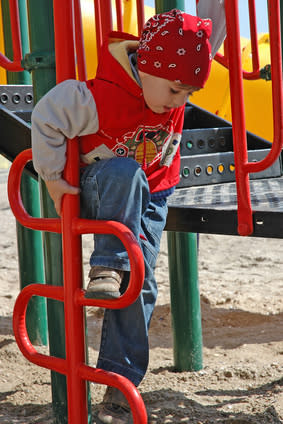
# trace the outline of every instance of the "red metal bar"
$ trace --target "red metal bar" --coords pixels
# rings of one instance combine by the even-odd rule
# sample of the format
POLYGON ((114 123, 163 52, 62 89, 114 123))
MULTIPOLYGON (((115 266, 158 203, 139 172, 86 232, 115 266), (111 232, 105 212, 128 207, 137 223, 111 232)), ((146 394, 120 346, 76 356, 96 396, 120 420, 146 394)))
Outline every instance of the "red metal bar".
POLYGON ((0 66, 9 71, 22 71, 24 70, 21 65, 22 53, 21 39, 20 28, 20 24, 18 4, 18 0, 9 0, 10 15, 11 29, 12 36, 13 54, 13 62, 0 52, 0 66))
POLYGON ((31 229, 37 230, 41 230, 59 233, 61 232, 61 224, 60 219, 54 218, 35 218, 30 216, 26 211, 23 204, 20 193, 21 177, 24 168, 27 162, 32 159, 32 153, 31 148, 22 152, 16 157, 11 166, 9 174, 8 185, 8 196, 11 208, 17 220, 24 226, 31 229))
POLYGON ((283 115, 282 58, 280 26, 280 5, 279 0, 273 0, 269 7, 269 18, 270 38, 272 81, 273 114, 274 126, 274 139, 269 154, 262 160, 256 163, 247 161, 247 149, 245 123, 243 92, 243 85, 241 75, 242 66, 241 61, 239 23, 238 9, 236 0, 230 0, 226 5, 226 19, 229 54, 229 68, 231 99, 234 147, 238 201, 238 231, 240 235, 248 235, 253 232, 252 213, 249 190, 249 173, 262 171, 271 165, 277 158, 281 152, 283 145, 283 115))
POLYGON ((123 308, 134 301, 139 295, 141 288, 139 282, 143 282, 144 278, 144 271, 143 260, 140 254, 140 248, 130 230, 120 223, 112 221, 98 221, 82 219, 74 219, 72 223, 72 229, 75 234, 89 234, 93 233, 98 234, 113 234, 119 238, 126 248, 132 268, 136 271, 130 273, 130 281, 127 290, 119 299, 113 300, 91 300, 84 298, 84 291, 77 291, 76 296, 78 303, 85 306, 89 305, 92 306, 99 306, 114 309, 118 309, 123 308))
POLYGON ((83 32, 82 18, 80 0, 74 0, 74 8, 75 34, 76 56, 77 63, 78 75, 79 80, 84 81, 87 79, 86 63, 83 32))
POLYGON ((272 164, 279 156, 283 147, 283 92, 282 69, 282 52, 281 43, 280 20, 280 0, 272 0, 272 3, 270 0, 268 9, 269 15, 271 61, 272 87, 273 118, 273 141, 271 149, 268 155, 262 160, 258 162, 254 162, 246 164, 246 172, 259 172, 272 165, 272 164))
MULTIPOLYGON (((252 62, 252 71, 250 72, 243 70, 243 78, 249 80, 254 80, 260 78, 259 59, 258 42, 257 38, 257 34, 256 15, 255 0, 249 0, 249 14, 250 30, 251 40, 252 62)), ((225 48, 225 42, 224 44, 224 55, 217 53, 215 56, 215 60, 227 68, 229 67, 228 54, 225 48)), ((228 2, 224 3, 227 4, 228 2)))
POLYGON ((18 296, 14 307, 13 320, 13 329, 16 341, 23 355, 31 362, 37 365, 62 373, 66 373, 67 369, 65 360, 63 359, 45 355, 38 353, 30 341, 26 327, 26 312, 28 303, 32 296, 42 296, 61 301, 63 301, 63 287, 38 284, 32 284, 25 287, 18 296))
POLYGON ((252 56, 253 72, 259 72, 259 65, 260 67, 259 60, 258 39, 257 35, 256 14, 255 0, 249 0, 249 18, 250 26, 251 46, 252 56))
MULTIPOLYGON (((78 366, 86 362, 85 343, 85 326, 83 308, 75 300, 75 295, 77 290, 81 290, 83 282, 82 275, 81 238, 79 234, 75 234, 72 230, 72 221, 79 216, 79 196, 64 196, 62 207, 62 232, 63 254, 63 266, 64 284, 65 288, 64 295, 65 327, 66 335, 66 356, 68 373, 67 378, 68 406, 68 422, 72 424, 81 423, 86 423, 87 415, 87 401, 86 382, 81 377, 78 372, 78 366)), ((64 177, 71 185, 79 186, 79 157, 78 144, 76 139, 72 140, 68 140, 67 153, 67 161, 65 169, 64 177)))
POLYGON ((137 6, 137 12, 138 30, 138 34, 140 35, 143 29, 145 21, 144 5, 144 1, 142 0, 136 0, 137 6))
POLYGON ((128 401, 132 411, 134 420, 134 423, 146 424, 147 420, 147 416, 144 404, 142 400, 136 387, 127 379, 120 375, 109 372, 99 369, 94 370, 86 365, 81 365, 79 371, 80 374, 83 378, 97 383, 104 384, 118 388, 124 394, 128 401))
POLYGON ((94 0, 95 19, 96 40, 98 55, 99 58, 99 52, 101 48, 102 44, 102 33, 101 14, 101 8, 100 1, 98 1, 94 0))
POLYGON ((117 30, 119 31, 123 31, 123 16, 122 5, 122 1, 120 0, 116 0, 115 5, 116 3, 116 8, 117 26, 117 30))
POLYGON ((113 30, 112 13, 111 0, 96 0, 100 2, 101 21, 102 35, 102 42, 103 42, 108 33, 112 31, 113 30))
POLYGON ((241 54, 239 20, 239 17, 237 0, 230 0, 225 2, 227 35, 229 55, 229 72, 231 100, 232 118, 232 125, 234 149, 234 153, 236 177, 237 186, 238 208, 238 231, 240 235, 248 235, 253 232, 252 211, 250 198, 249 179, 247 172, 244 169, 248 159, 246 137, 246 131, 244 107, 241 54))
POLYGON ((62 1, 53 0, 54 20, 55 42, 56 71, 56 79, 57 83, 61 82, 67 79, 76 79, 75 57, 74 44, 74 36, 73 13, 73 0, 60 0, 62 1))

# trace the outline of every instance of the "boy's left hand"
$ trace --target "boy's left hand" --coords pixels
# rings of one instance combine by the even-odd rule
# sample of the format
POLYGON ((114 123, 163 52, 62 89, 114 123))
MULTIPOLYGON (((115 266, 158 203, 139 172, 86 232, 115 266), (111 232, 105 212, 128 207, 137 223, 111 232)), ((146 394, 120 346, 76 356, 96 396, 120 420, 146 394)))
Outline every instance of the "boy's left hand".
POLYGON ((58 215, 60 216, 61 214, 62 199, 64 194, 79 194, 80 192, 80 188, 72 186, 65 180, 62 178, 60 178, 56 180, 45 181, 46 186, 51 197, 54 203, 55 208, 58 215))

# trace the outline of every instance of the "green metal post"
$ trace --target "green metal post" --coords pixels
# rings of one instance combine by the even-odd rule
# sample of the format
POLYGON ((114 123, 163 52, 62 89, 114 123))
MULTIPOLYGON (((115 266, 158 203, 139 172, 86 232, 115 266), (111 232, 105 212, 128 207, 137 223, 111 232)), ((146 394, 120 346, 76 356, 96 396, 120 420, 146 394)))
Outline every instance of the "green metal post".
MULTIPOLYGON (((200 299, 198 283, 198 272, 197 239, 196 234, 190 233, 168 232, 168 247, 169 269, 171 293, 172 324, 174 343, 174 364, 177 371, 195 371, 202 368, 202 335, 201 318, 200 299)), ((159 13, 176 8, 181 10, 185 9, 184 0, 155 0, 156 12, 159 13)))
POLYGON ((174 361, 176 370, 181 371, 187 370, 192 371, 200 370, 202 367, 202 340, 201 317, 200 299, 198 285, 197 252, 197 234, 177 233, 170 232, 168 239, 169 261, 169 267, 171 292, 172 325, 173 329, 174 349, 174 361))
MULTIPOLYGON (((20 283, 20 287, 22 288, 31 283, 44 283, 44 275, 42 237, 40 232, 30 230, 17 223, 17 237, 19 265, 20 283)), ((30 339, 33 344, 43 345, 47 344, 46 300, 44 298, 34 297, 29 303, 27 314, 27 328, 30 339)), ((28 212, 33 216, 40 217, 39 191, 37 182, 27 174, 24 173, 22 178, 21 191, 23 202, 28 212)), ((9 12, 9 5, 8 0, 2 0, 2 8, 5 49, 7 56, 12 58, 13 54, 9 12)), ((27 12, 25 0, 19 0, 19 13, 21 25, 21 35, 22 47, 24 54, 29 50, 29 43, 27 27, 27 12)), ((31 84, 31 78, 27 71, 21 72, 7 72, 7 78, 8 84, 31 84)))
POLYGON ((155 3, 156 13, 160 13, 169 11, 172 9, 176 8, 180 10, 185 10, 185 1, 183 0, 155 0, 155 3))

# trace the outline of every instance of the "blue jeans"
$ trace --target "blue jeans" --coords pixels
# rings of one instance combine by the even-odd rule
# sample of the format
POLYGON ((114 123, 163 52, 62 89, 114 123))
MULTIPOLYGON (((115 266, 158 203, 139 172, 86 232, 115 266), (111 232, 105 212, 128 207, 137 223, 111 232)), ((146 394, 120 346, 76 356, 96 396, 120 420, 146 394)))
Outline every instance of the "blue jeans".
MULTIPOLYGON (((157 295, 157 286, 154 274, 157 256, 160 248, 160 241, 167 217, 167 204, 166 199, 151 201, 148 184, 145 174, 136 161, 126 158, 113 158, 105 160, 101 160, 87 167, 84 171, 81 178, 81 213, 83 218, 103 220, 112 220, 121 222, 130 228, 140 245, 144 256, 145 274, 144 284, 141 294, 134 304, 119 310, 105 310, 102 332, 100 350, 97 367, 109 371, 115 372, 126 377, 138 386, 146 373, 149 355, 148 330, 157 295)), ((129 262, 127 254, 123 245, 117 237, 110 235, 95 235, 95 248, 90 259, 90 266, 99 265, 126 271, 122 286, 126 286, 129 279, 129 262)))

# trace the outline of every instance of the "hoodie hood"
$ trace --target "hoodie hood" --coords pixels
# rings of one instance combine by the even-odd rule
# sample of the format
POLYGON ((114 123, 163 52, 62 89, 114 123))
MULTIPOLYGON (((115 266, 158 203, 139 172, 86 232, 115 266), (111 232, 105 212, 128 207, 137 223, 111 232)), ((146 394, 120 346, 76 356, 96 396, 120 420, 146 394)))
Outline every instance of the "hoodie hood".
POLYGON ((129 54, 134 52, 137 50, 139 42, 139 38, 130 34, 118 32, 111 32, 105 42, 101 50, 100 59, 96 74, 96 78, 106 80, 122 88, 132 95, 140 97, 142 96, 142 91, 133 74, 129 60, 129 54))

